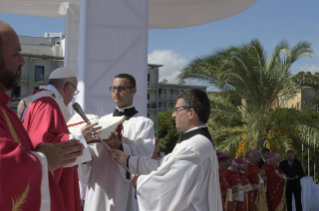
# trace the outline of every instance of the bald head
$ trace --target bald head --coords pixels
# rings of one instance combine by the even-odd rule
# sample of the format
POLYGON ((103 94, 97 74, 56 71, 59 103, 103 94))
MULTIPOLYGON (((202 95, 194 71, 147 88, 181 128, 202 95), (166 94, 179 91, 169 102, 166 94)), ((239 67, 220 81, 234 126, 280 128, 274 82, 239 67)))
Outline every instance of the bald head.
POLYGON ((21 46, 17 35, 15 31, 7 24, 0 22, 0 90, 4 91, 4 92, 8 91, 13 88, 19 86, 20 82, 21 67, 25 64, 24 60, 20 54, 21 46))

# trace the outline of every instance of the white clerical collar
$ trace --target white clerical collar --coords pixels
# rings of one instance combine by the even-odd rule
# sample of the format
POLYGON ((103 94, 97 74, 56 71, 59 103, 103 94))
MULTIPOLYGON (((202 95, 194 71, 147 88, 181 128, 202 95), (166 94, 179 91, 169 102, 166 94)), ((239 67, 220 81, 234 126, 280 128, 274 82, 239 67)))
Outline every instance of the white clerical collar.
POLYGON ((127 107, 121 108, 116 107, 116 109, 120 112, 124 112, 125 109, 133 108, 135 106, 132 105, 127 107))
POLYGON ((52 92, 57 96, 63 101, 64 101, 63 97, 62 97, 56 88, 55 86, 54 88, 54 86, 50 84, 46 86, 40 86, 39 89, 44 89, 49 91, 52 92))
POLYGON ((207 128, 207 126, 205 125, 199 125, 201 126, 197 126, 190 129, 182 133, 187 133, 194 130, 202 128, 207 128))
POLYGON ((289 165, 293 165, 293 161, 291 162, 288 160, 287 160, 289 164, 289 165))
POLYGON ((262 160, 264 161, 265 164, 266 161, 262 156, 262 160))

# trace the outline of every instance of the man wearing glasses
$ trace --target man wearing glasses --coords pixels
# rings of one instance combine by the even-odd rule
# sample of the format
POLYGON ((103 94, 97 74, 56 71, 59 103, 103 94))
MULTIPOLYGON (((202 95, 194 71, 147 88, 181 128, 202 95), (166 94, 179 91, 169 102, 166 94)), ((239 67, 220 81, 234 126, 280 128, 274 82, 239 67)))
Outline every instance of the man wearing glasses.
MULTIPOLYGON (((92 154, 92 161, 87 163, 84 167, 78 169, 86 169, 89 165, 91 168, 90 177, 87 190, 84 211, 110 211, 114 210, 119 211, 138 211, 137 199, 135 198, 135 194, 130 181, 130 177, 123 168, 117 164, 112 162, 105 148, 102 144, 95 144, 90 146, 92 154)), ((145 156, 150 159, 155 148, 154 125, 150 119, 140 115, 133 105, 133 100, 134 96, 137 91, 134 77, 128 74, 119 74, 114 78, 112 86, 108 89, 112 92, 112 98, 116 106, 114 112, 107 116, 126 116, 126 121, 124 121, 122 135, 120 131, 116 134, 112 134, 109 140, 106 140, 110 147, 114 149, 118 149, 129 155, 136 156, 145 156)), ((82 175, 87 174, 84 171, 82 175)))
POLYGON ((117 157, 130 168, 135 175, 132 179, 132 184, 136 191, 140 211, 161 211, 165 210, 170 211, 221 211, 222 209, 219 179, 218 161, 208 129, 205 125, 209 118, 210 114, 210 103, 206 93, 200 90, 194 89, 182 92, 178 97, 173 115, 175 119, 177 129, 182 132, 180 143, 177 144, 172 152, 164 157, 159 161, 144 157, 126 154, 120 150, 114 150, 110 155, 113 160, 117 157))
POLYGON ((100 127, 93 128, 99 123, 92 124, 88 124, 75 133, 71 134, 68 132, 67 122, 71 116, 68 110, 67 105, 72 101, 73 97, 79 93, 77 89, 77 79, 75 74, 70 70, 66 68, 59 68, 50 73, 48 86, 41 86, 38 92, 30 97, 26 98, 26 108, 21 119, 23 121, 23 125, 30 137, 34 148, 43 143, 50 143, 54 144, 72 139, 78 139, 85 147, 82 156, 77 158, 75 162, 63 168, 56 169, 54 172, 55 182, 58 183, 61 195, 60 197, 63 199, 65 210, 70 211, 81 211, 81 204, 78 179, 77 164, 91 160, 91 156, 86 142, 97 137, 100 127))

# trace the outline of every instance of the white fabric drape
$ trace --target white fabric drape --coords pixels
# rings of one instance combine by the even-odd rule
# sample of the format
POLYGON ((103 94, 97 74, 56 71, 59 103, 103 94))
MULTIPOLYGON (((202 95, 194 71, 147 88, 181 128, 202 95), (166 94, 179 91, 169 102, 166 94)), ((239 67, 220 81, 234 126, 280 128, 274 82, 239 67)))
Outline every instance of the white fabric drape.
POLYGON ((134 104, 140 114, 146 116, 147 106, 147 62, 148 16, 148 0, 136 0, 132 1, 120 0, 82 0, 81 3, 80 15, 78 67, 78 88, 80 91, 78 102, 82 105, 85 112, 100 115, 113 112, 114 106, 109 89, 115 76, 120 73, 129 73, 135 77, 137 86, 137 92, 134 98, 134 104))
MULTIPOLYGON (((314 184, 313 179, 312 177, 303 177, 301 180, 302 192, 301 196, 302 204, 303 211, 319 211, 319 200, 318 202, 319 194, 319 184, 314 184)), ((292 209, 294 211, 296 211, 295 202, 293 196, 293 200, 292 209)))

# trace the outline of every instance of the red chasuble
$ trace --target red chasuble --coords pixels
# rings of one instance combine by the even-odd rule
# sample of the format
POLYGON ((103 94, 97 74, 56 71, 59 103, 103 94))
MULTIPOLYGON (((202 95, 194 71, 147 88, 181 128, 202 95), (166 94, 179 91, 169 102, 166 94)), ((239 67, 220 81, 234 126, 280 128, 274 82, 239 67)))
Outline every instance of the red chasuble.
POLYGON ((266 175, 265 175, 268 179, 266 185, 267 183, 267 194, 268 210, 271 211, 284 211, 286 210, 286 206, 285 191, 286 180, 280 177, 279 176, 279 172, 276 167, 271 166, 273 165, 267 164, 265 163, 263 167, 265 171, 266 175))
POLYGON ((223 172, 219 167, 219 177, 220 183, 221 195, 222 199, 223 211, 231 211, 233 210, 232 205, 232 201, 228 201, 228 197, 229 192, 227 190, 231 188, 230 186, 224 177, 223 172))
MULTIPOLYGON (((259 182, 259 178, 258 176, 259 170, 258 166, 253 164, 249 162, 248 161, 248 165, 247 168, 245 172, 245 174, 249 181, 251 185, 258 184, 259 182)), ((258 188, 255 192, 254 190, 254 200, 256 200, 257 192, 258 188)))
MULTIPOLYGON (((226 180, 230 186, 231 187, 236 186, 242 183, 241 182, 241 181, 239 177, 238 178, 238 174, 229 169, 226 169, 223 173, 223 175, 226 180)), ((238 193, 236 194, 237 193, 233 194, 233 204, 232 202, 233 207, 233 211, 241 211, 246 209, 246 208, 245 203, 237 201, 234 199, 237 197, 238 193), (245 209, 243 209, 244 207, 245 209)))
MULTIPOLYGON (((248 191, 245 197, 247 209, 247 211, 253 211, 255 210, 254 203, 255 205, 254 197, 254 193, 253 191, 249 191, 249 193, 248 191)), ((238 173, 239 175, 243 186, 245 186, 249 184, 250 184, 250 182, 244 173, 240 172, 238 173)))
MULTIPOLYGON (((49 97, 42 97, 31 104, 27 111, 27 113, 23 124, 29 135, 32 141, 33 146, 36 147, 40 143, 58 143, 69 140, 69 132, 65 120, 59 107, 57 103, 53 98, 49 97)), ((55 180, 59 187, 61 195, 64 201, 65 209, 68 211, 82 211, 81 204, 79 186, 79 182, 77 170, 77 166, 66 168, 61 168, 54 171, 55 180)))
MULTIPOLYGON (((30 151, 35 151, 30 139, 18 117, 6 104, 10 102, 10 97, 4 92, 0 91, 0 173, 0 210, 16 210, 31 211, 40 210, 41 200, 42 165, 37 157, 30 151)), ((53 211, 64 211, 63 205, 61 208, 62 200, 58 187, 54 182, 54 178, 49 172, 49 184, 53 183, 50 187, 51 209, 53 211)))

